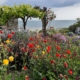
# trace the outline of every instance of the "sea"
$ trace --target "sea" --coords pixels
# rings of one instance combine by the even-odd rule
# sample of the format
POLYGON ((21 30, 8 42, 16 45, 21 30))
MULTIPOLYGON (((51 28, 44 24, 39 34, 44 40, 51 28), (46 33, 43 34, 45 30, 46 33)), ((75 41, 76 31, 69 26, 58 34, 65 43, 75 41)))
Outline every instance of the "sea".
MULTIPOLYGON (((54 29, 68 28, 71 24, 72 25, 78 21, 74 20, 52 20, 54 21, 50 21, 47 26, 47 28, 54 27, 54 29)), ((30 19, 27 23, 26 28, 28 30, 33 30, 31 31, 40 30, 42 29, 42 25, 41 21, 30 21, 30 19)), ((22 21, 18 21, 18 28, 22 28, 21 29, 23 28, 23 24, 22 21)))

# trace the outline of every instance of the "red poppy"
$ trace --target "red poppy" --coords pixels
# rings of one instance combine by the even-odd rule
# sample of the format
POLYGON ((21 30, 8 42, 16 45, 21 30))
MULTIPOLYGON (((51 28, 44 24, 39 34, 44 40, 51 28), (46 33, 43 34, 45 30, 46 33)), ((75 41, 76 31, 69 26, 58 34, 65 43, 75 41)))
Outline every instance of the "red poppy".
POLYGON ((23 70, 27 70, 28 68, 29 67, 25 66, 24 65, 23 70))
POLYGON ((28 47, 30 48, 34 48, 34 44, 30 43, 28 43, 28 47))
POLYGON ((61 47, 60 46, 56 46, 57 51, 58 50, 61 50, 61 47))
POLYGON ((66 62, 64 62, 64 67, 67 68, 68 68, 68 63, 66 62))
POLYGON ((51 50, 47 49, 47 52, 50 53, 50 51, 51 50))
POLYGON ((67 54, 71 54, 70 50, 66 50, 66 52, 67 54))
POLYGON ((25 80, 29 80, 29 76, 25 76, 25 80))
POLYGON ((50 53, 51 47, 52 46, 47 46, 47 52, 50 53))
POLYGON ((44 76, 42 79, 43 80, 47 80, 44 76))
POLYGON ((60 53, 56 53, 56 57, 60 58, 61 54, 60 56, 60 53))
POLYGON ((50 63, 51 64, 55 63, 55 60, 51 60, 50 63))
POLYGON ((7 36, 8 38, 12 38, 12 34, 8 34, 7 36))
POLYGON ((51 49, 51 46, 47 46, 47 49, 51 49))
POLYGON ((31 38, 28 39, 32 41, 34 40, 31 36, 31 38))
POLYGON ((10 33, 14 35, 16 33, 13 31, 10 33))
POLYGON ((4 33, 1 29, 0 32, 0 34, 3 34, 4 33))
POLYGON ((72 69, 69 69, 68 72, 71 76, 73 73, 72 69))
POLYGON ((37 50, 33 49, 32 52, 35 52, 37 50))
POLYGON ((44 43, 47 43, 47 40, 43 40, 44 43))

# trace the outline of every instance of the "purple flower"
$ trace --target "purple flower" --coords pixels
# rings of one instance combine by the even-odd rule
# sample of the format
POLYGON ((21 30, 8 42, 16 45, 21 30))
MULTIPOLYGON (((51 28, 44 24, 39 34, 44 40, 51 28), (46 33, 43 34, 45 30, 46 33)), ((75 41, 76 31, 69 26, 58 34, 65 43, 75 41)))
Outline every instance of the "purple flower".
POLYGON ((60 33, 56 33, 58 34, 53 35, 53 39, 55 39, 57 41, 66 42, 66 37, 60 33))

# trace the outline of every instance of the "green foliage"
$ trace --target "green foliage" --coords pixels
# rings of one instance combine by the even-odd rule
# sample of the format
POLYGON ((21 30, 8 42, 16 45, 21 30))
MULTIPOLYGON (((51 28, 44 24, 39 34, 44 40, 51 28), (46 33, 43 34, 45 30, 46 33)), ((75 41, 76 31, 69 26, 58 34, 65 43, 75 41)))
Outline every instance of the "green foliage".
POLYGON ((0 25, 5 25, 8 20, 11 19, 12 15, 13 15, 12 12, 12 8, 8 6, 3 6, 1 7, 0 8, 0 25))
POLYGON ((67 28, 63 28, 58 31, 61 33, 67 33, 71 31, 67 28))
POLYGON ((25 23, 28 19, 28 18, 33 17, 37 17, 41 19, 44 15, 44 13, 38 10, 34 9, 31 5, 27 4, 28 5, 24 4, 20 4, 22 5, 14 5, 13 7, 7 6, 1 6, 0 9, 0 25, 5 25, 9 19, 10 20, 12 18, 20 18, 25 20, 25 23), (27 20, 26 19, 27 16, 27 20))
POLYGON ((70 26, 69 25, 69 30, 75 33, 76 28, 79 27, 80 27, 80 21, 79 21, 74 24, 70 26))

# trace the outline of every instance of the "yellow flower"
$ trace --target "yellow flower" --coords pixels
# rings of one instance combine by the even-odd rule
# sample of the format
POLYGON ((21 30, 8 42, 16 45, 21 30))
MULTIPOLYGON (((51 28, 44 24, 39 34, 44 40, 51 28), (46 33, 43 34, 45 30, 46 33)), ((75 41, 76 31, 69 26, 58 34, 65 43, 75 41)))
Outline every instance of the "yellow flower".
POLYGON ((12 56, 10 56, 9 59, 10 62, 14 61, 14 57, 12 56))
POLYGON ((42 55, 45 55, 47 53, 44 51, 42 51, 42 55))
POLYGON ((8 44, 12 41, 8 39, 9 40, 4 41, 8 44))
POLYGON ((4 59, 3 61, 3 65, 8 65, 9 64, 9 60, 8 59, 4 59))

